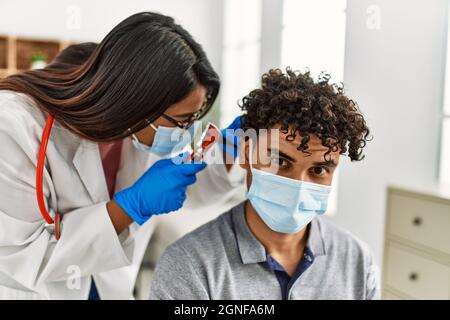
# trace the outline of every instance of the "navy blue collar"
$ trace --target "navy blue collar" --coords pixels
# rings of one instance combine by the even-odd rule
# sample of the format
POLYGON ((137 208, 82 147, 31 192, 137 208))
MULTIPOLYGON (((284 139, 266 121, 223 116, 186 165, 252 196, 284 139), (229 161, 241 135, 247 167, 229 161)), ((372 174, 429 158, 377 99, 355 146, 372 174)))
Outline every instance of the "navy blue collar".
MULTIPOLYGON (((245 202, 244 202, 231 209, 231 217, 237 243, 241 258, 243 264, 259 263, 267 261, 267 254, 263 245, 258 241, 249 228, 245 216, 244 205, 245 207, 245 202)), ((313 257, 321 256, 326 254, 324 244, 323 236, 320 229, 320 222, 315 218, 310 224, 310 228, 306 246, 313 257)))

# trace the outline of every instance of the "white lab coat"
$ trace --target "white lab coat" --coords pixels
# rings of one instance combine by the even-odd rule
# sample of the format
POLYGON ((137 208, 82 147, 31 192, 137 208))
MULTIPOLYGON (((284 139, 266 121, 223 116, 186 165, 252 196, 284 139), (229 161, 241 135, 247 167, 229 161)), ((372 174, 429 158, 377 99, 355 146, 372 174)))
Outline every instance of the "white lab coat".
MULTIPOLYGON (((137 273, 147 245, 155 226, 151 219, 141 227, 134 223, 118 236, 106 211, 106 203, 109 199, 98 144, 80 138, 58 124, 54 123, 46 154, 47 158, 44 174, 44 191, 48 207, 65 215, 62 221, 62 235, 59 241, 44 228, 45 224, 37 205, 35 183, 37 156, 45 117, 32 100, 24 95, 0 90, 0 212, 0 299, 87 299, 93 275, 101 299, 133 299, 133 290, 137 273)), ((189 207, 201 206, 206 202, 213 202, 243 186, 241 177, 230 178, 223 165, 210 165, 198 175, 197 183, 188 190, 187 203, 189 207)), ((116 183, 116 192, 129 186, 158 159, 132 147, 131 139, 125 139, 122 147, 121 162, 116 183)))

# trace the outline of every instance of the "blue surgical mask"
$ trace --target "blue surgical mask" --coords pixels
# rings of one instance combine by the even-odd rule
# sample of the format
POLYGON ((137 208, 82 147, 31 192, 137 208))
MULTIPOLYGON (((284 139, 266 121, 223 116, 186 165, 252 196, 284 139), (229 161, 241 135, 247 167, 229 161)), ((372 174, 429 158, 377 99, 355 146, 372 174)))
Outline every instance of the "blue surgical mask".
POLYGON ((175 127, 168 127, 160 126, 156 127, 152 124, 149 125, 156 131, 152 145, 148 146, 140 142, 134 134, 132 136, 132 142, 135 148, 141 150, 145 152, 152 153, 158 155, 168 155, 182 152, 185 147, 191 142, 193 135, 194 129, 194 125, 191 125, 188 130, 175 127))
POLYGON ((331 187, 288 178, 252 168, 252 182, 248 194, 248 198, 258 214, 268 227, 277 232, 291 234, 298 232, 307 226, 312 220, 326 211, 331 187))

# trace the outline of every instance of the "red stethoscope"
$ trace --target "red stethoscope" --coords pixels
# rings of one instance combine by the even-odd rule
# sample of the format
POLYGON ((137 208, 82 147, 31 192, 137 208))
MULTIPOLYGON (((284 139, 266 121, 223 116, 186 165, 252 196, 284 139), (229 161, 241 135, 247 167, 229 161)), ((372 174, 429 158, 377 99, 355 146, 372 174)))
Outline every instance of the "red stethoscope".
POLYGON ((42 134, 40 146, 38 156, 37 162, 36 177, 36 193, 38 206, 42 216, 45 220, 47 224, 47 229, 51 229, 53 233, 54 232, 56 240, 60 240, 61 230, 61 225, 62 215, 56 212, 54 220, 49 213, 46 208, 45 203, 43 192, 43 177, 47 146, 51 132, 52 126, 54 121, 54 117, 50 114, 47 118, 45 126, 42 134))

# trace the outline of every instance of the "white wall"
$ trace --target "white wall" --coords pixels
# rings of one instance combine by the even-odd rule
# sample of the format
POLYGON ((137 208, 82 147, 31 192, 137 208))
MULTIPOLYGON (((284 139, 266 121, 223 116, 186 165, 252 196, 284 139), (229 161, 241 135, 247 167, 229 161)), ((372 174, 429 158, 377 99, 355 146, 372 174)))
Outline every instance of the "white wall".
POLYGON ((366 115, 375 140, 369 143, 366 153, 366 159, 360 163, 343 162, 341 167, 338 206, 338 214, 331 219, 351 231, 369 244, 374 251, 377 262, 381 264, 383 240, 385 205, 385 188, 390 183, 410 183, 414 184, 433 183, 437 178, 440 125, 438 116, 442 107, 442 93, 444 74, 444 62, 447 8, 447 0, 348 0, 347 11, 346 51, 344 77, 348 94, 356 99, 366 115), (368 29, 377 25, 371 10, 381 10, 380 29, 368 29), (369 8, 369 15, 366 11, 370 5, 378 6, 369 8))
POLYGON ((0 34, 51 38, 76 41, 99 41, 116 25, 122 20, 132 14, 143 11, 154 11, 171 16, 191 33, 198 42, 202 44, 216 70, 220 71, 222 35, 222 12, 223 0, 132 0, 128 1, 120 0, 47 0, 32 1, 26 0, 0 0, 0 34), (79 29, 76 19, 78 9, 79 11, 79 29))

